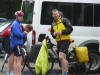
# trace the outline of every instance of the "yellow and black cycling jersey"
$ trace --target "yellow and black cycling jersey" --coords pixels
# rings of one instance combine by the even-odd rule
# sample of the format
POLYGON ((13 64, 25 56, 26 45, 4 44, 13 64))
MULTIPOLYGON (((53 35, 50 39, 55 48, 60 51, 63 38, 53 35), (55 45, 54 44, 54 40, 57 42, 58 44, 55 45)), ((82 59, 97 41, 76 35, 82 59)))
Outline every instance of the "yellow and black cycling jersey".
POLYGON ((58 20, 54 21, 53 22, 51 26, 51 35, 55 38, 57 42, 63 40, 67 40, 67 39, 71 40, 71 36, 70 38, 71 35, 70 34, 73 30, 72 26, 70 22, 67 18, 63 18, 59 17, 58 20), (57 32, 60 31, 63 33, 60 35, 58 35, 54 36, 53 33, 56 32, 57 32))

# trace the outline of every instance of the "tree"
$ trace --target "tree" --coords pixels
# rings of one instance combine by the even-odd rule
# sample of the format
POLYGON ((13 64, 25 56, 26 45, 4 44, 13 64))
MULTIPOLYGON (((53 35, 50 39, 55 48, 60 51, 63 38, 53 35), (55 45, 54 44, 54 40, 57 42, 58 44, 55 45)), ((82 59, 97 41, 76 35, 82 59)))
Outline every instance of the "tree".
POLYGON ((21 4, 22 0, 1 0, 0 3, 0 17, 5 17, 6 18, 13 19, 14 17, 14 12, 20 10, 21 6, 21 4))

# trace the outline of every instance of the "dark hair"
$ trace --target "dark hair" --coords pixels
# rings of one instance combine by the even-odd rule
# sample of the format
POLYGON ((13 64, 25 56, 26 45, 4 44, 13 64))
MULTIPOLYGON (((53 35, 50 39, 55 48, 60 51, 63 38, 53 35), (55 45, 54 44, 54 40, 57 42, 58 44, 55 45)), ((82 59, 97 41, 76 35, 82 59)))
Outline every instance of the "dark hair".
POLYGON ((59 11, 59 14, 62 18, 64 16, 62 12, 63 11, 59 11))
POLYGON ((29 24, 25 26, 27 27, 26 28, 30 29, 29 30, 30 32, 33 28, 33 26, 29 24))

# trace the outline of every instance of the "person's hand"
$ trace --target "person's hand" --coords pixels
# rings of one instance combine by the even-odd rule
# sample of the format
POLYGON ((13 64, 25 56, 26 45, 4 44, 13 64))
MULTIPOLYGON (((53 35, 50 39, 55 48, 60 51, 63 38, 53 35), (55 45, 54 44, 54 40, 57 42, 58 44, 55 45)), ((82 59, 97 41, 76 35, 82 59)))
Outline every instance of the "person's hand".
POLYGON ((57 34, 60 35, 63 33, 60 31, 58 31, 57 34))
POLYGON ((30 32, 25 31, 24 32, 26 35, 30 32))
POLYGON ((53 35, 56 36, 57 34, 57 32, 54 32, 53 35))
POLYGON ((54 36, 58 35, 56 34, 60 35, 63 33, 60 31, 57 32, 54 32, 54 36))

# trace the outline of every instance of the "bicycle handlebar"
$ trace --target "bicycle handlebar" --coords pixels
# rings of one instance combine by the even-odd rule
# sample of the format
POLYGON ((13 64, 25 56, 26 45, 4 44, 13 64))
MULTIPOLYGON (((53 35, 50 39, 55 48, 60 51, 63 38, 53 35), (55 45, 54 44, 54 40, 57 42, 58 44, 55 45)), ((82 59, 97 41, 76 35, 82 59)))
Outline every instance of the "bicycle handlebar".
POLYGON ((52 43, 50 38, 48 37, 50 36, 46 36, 46 43, 48 48, 52 48, 53 46, 57 46, 56 45, 52 43))

